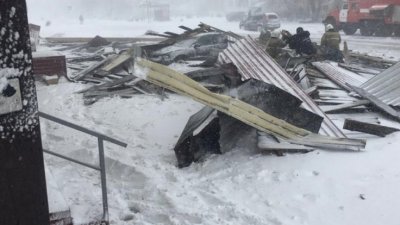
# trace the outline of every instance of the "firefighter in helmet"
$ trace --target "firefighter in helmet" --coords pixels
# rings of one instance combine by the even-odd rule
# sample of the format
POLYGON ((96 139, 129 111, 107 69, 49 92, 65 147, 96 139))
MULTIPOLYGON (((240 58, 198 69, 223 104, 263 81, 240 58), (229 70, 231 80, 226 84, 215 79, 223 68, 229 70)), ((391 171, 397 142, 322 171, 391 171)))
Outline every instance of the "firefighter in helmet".
POLYGON ((324 53, 326 59, 335 61, 339 62, 343 62, 343 56, 340 50, 341 37, 339 33, 340 32, 335 31, 334 27, 330 24, 326 24, 326 31, 322 37, 321 40, 321 48, 324 53))
POLYGON ((275 30, 271 32, 271 37, 268 43, 266 50, 271 57, 274 58, 278 57, 281 52, 282 52, 282 48, 286 46, 286 43, 280 38, 281 34, 281 31, 279 30, 275 30))

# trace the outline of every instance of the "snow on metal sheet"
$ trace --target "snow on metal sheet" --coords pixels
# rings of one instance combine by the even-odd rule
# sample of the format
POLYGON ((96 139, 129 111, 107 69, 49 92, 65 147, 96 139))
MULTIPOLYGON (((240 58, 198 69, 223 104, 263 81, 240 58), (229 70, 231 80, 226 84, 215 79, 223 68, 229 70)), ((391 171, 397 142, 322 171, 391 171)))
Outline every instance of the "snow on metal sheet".
POLYGON ((358 87, 367 81, 368 79, 360 75, 344 69, 334 65, 329 62, 313 62, 312 65, 314 66, 338 85, 343 88, 352 93, 352 89, 347 85, 349 84, 358 87))
POLYGON ((382 5, 384 4, 380 5, 374 5, 369 9, 372 11, 376 10, 377 11, 386 9, 389 5, 388 4, 382 5))
POLYGON ((298 85, 284 70, 281 66, 274 61, 251 37, 246 37, 246 38, 239 40, 219 54, 219 62, 224 63, 233 63, 237 67, 240 74, 242 75, 242 79, 245 80, 252 78, 274 85, 290 93, 303 101, 302 107, 323 117, 324 119, 319 134, 335 137, 346 137, 340 130, 326 115, 319 107, 298 85))
POLYGON ((389 105, 396 106, 400 106, 400 63, 397 64, 384 71, 378 75, 374 77, 362 85, 360 87, 380 100, 389 105))

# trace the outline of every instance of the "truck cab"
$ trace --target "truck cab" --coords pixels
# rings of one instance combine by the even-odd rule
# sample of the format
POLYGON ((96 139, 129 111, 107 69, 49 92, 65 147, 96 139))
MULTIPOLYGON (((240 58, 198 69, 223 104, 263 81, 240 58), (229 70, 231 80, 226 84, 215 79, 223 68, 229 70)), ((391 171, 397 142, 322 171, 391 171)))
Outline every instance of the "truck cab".
POLYGON ((359 28, 361 34, 367 36, 375 35, 378 36, 390 36, 394 33, 396 36, 400 36, 400 0, 350 0, 344 2, 338 7, 330 12, 324 21, 325 24, 331 24, 338 30, 343 30, 346 34, 351 35, 355 33, 359 28))

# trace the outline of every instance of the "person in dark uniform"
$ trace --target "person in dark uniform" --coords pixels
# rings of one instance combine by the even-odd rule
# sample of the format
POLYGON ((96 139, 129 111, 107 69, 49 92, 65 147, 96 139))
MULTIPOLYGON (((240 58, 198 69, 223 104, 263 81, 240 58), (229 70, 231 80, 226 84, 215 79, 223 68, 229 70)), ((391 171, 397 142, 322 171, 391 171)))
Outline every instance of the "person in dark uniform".
POLYGON ((302 54, 311 55, 316 53, 316 49, 313 44, 310 38, 310 34, 309 32, 304 30, 301 26, 296 29, 296 34, 291 37, 289 41, 289 48, 297 50, 296 51, 296 53, 302 55, 302 54))

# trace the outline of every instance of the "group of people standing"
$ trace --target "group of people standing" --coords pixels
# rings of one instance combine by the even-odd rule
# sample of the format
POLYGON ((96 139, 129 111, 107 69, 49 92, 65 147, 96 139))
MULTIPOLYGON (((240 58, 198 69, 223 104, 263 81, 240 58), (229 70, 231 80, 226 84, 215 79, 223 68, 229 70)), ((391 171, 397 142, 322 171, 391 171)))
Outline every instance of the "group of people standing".
POLYGON ((343 62, 343 56, 340 50, 341 37, 339 33, 334 28, 331 24, 327 24, 325 28, 325 32, 321 39, 321 43, 320 46, 312 42, 310 36, 310 32, 299 26, 296 30, 296 34, 292 35, 291 36, 289 32, 276 30, 272 31, 262 31, 260 35, 260 43, 266 47, 266 51, 274 58, 278 57, 281 51, 281 49, 288 45, 290 49, 295 50, 296 54, 301 55, 312 56, 317 54, 322 55, 325 59, 339 62, 343 62))

